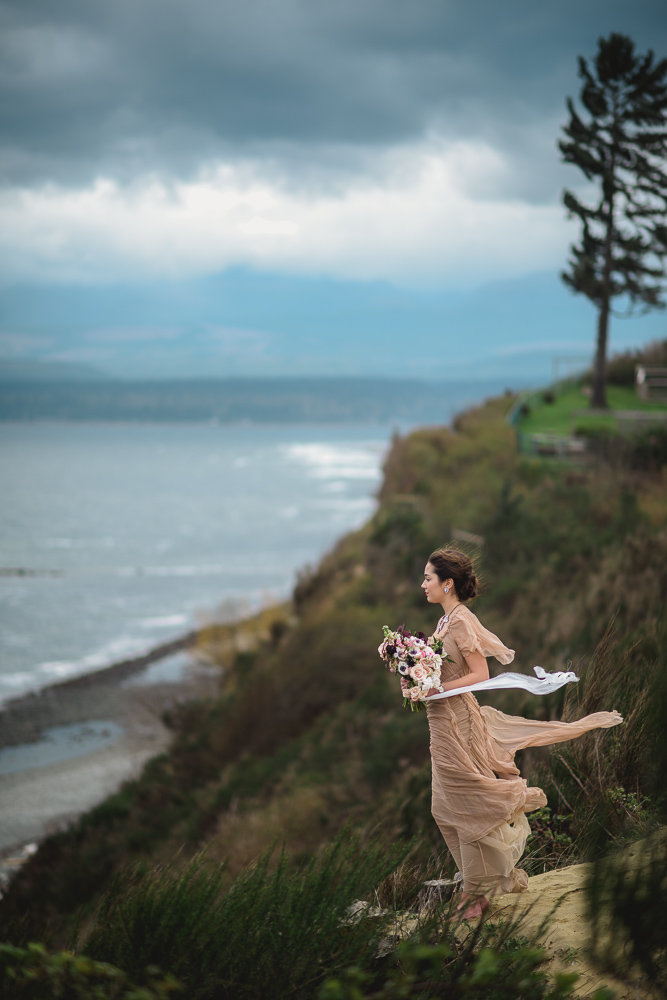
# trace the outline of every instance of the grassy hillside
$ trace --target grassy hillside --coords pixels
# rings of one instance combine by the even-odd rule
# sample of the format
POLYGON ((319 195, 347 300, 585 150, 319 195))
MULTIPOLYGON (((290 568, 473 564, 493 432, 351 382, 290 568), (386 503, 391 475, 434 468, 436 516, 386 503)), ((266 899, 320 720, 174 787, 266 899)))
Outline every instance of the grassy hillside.
MULTIPOLYGON (((582 385, 567 383, 558 387, 558 391, 549 390, 536 392, 525 397, 523 414, 518 427, 524 433, 547 433, 565 435, 589 429, 615 429, 616 419, 613 413, 606 415, 598 413, 590 415, 585 411, 590 410, 590 388, 586 394, 582 385), (573 410, 578 415, 572 416, 573 410)), ((639 399, 634 386, 609 385, 607 391, 608 406, 611 411, 628 411, 664 414, 667 410, 667 401, 644 401, 639 399)))
POLYGON ((89 936, 93 912, 115 876, 138 878, 157 863, 187 872, 190 860, 204 849, 207 865, 216 866, 219 893, 276 841, 284 845, 288 873, 327 851, 345 826, 354 831, 361 854, 384 844, 410 854, 423 879, 449 871, 449 860, 429 811, 430 775, 426 718, 401 711, 395 679, 383 671, 376 650, 384 623, 431 631, 437 618, 418 587, 429 552, 461 530, 484 538, 484 546, 476 551, 484 589, 474 608, 486 625, 517 651, 518 669, 573 667, 586 678, 577 688, 541 699, 518 692, 499 692, 485 699, 503 710, 533 717, 575 717, 594 710, 616 708, 627 716, 626 726, 548 751, 523 754, 522 766, 542 782, 550 803, 536 818, 526 866, 535 873, 573 858, 583 859, 601 837, 617 843, 643 835, 664 809, 655 751, 667 705, 661 680, 667 672, 665 608, 667 586, 667 470, 614 463, 579 469, 520 457, 504 416, 512 398, 492 400, 459 418, 454 429, 428 428, 395 440, 388 457, 376 515, 361 530, 345 537, 296 587, 292 604, 241 628, 212 628, 203 641, 222 666, 220 698, 179 708, 168 720, 176 735, 170 752, 150 762, 143 774, 61 834, 49 838, 19 874, 0 906, 1 935, 17 944, 36 938, 56 947, 71 941, 99 943, 96 955, 112 961, 117 954, 89 936))

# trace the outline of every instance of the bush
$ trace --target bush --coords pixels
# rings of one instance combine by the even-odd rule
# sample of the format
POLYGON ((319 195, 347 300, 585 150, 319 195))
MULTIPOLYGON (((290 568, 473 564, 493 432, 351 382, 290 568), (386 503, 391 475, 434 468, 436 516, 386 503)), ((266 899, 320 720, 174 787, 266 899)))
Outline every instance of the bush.
POLYGON ((664 769, 667 764, 667 753, 664 748, 664 720, 667 709, 667 676, 665 670, 665 650, 667 643, 667 622, 660 621, 650 642, 620 643, 616 622, 612 620, 576 690, 574 684, 567 694, 563 714, 565 722, 600 710, 617 709, 624 717, 624 723, 610 730, 594 730, 571 742, 553 746, 549 756, 549 772, 541 775, 541 783, 557 792, 560 801, 572 815, 570 823, 563 826, 563 831, 573 836, 580 856, 596 856, 611 841, 617 845, 643 837, 665 813, 667 806, 664 790, 664 769))
POLYGON ((365 922, 354 925, 343 924, 341 919, 353 899, 366 896, 401 861, 409 846, 391 850, 378 846, 364 848, 345 834, 301 871, 291 871, 284 854, 270 870, 270 852, 244 871, 224 893, 221 868, 209 867, 201 855, 182 870, 157 868, 145 874, 132 870, 119 877, 101 902, 94 926, 83 949, 95 959, 120 966, 140 982, 148 966, 168 967, 186 986, 188 1000, 215 998, 219 1000, 275 1000, 312 996, 323 976, 358 961, 368 947, 369 929, 365 922))
POLYGON ((641 969, 653 985, 663 989, 667 988, 667 939, 665 935, 664 910, 667 893, 667 838, 663 829, 662 835, 655 836, 621 855, 611 855, 598 860, 593 867, 587 886, 588 915, 591 922, 593 951, 601 965, 623 977, 641 969))
MULTIPOLYGON (((341 976, 327 979, 318 993, 318 1000, 423 1000, 440 997, 450 1000, 562 1000, 572 995, 572 989, 579 976, 575 973, 559 973, 551 983, 542 968, 546 956, 542 950, 505 939, 501 948, 483 947, 478 950, 479 938, 474 933, 465 948, 457 949, 453 941, 430 944, 415 940, 406 941, 399 946, 387 974, 379 975, 357 968, 347 969, 341 976)), ((592 1000, 609 1000, 609 993, 597 990, 592 1000)))
POLYGON ((585 438, 589 452, 615 467, 629 469, 634 471, 655 472, 667 465, 667 427, 660 425, 644 428, 637 432, 627 435, 605 427, 592 427, 578 424, 574 429, 577 436, 585 438))
POLYGON ((635 386, 635 364, 651 365, 661 367, 667 365, 667 340, 651 343, 643 348, 636 350, 631 350, 615 355, 607 362, 607 380, 609 384, 629 386, 635 386))
POLYGON ((30 944, 26 949, 0 943, 0 985, 2 996, 18 1000, 51 1000, 60 996, 66 1000, 166 1000, 175 994, 180 994, 182 987, 172 975, 163 975, 155 968, 145 970, 145 984, 141 989, 131 983, 123 971, 106 963, 97 962, 85 956, 77 956, 67 951, 49 953, 41 944, 30 944))

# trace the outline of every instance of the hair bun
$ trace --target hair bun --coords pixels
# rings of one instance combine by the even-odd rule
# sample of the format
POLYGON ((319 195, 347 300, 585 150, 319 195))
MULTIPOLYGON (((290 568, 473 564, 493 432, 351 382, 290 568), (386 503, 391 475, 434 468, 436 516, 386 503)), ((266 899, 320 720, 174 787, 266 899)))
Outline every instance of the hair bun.
POLYGON ((457 587, 457 593, 460 600, 465 601, 473 599, 477 594, 478 581, 475 573, 471 570, 470 574, 465 578, 461 582, 457 587))
POLYGON ((478 582, 471 559, 464 553, 459 550, 447 546, 432 553, 429 560, 441 582, 449 578, 453 580, 458 599, 463 602, 471 600, 477 596, 478 582))

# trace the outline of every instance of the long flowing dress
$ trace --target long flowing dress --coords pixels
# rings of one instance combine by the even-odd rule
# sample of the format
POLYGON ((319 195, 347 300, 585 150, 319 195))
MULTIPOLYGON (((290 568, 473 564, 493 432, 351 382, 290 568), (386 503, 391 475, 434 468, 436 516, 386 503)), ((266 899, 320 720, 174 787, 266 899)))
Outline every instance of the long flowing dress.
MULTIPOLYGON (((480 707, 472 692, 427 703, 432 765, 432 813, 463 877, 463 890, 475 895, 523 891, 529 882, 526 872, 515 867, 524 850, 530 830, 525 814, 546 805, 546 797, 541 788, 528 786, 514 763, 514 755, 518 750, 531 746, 543 746, 573 739, 592 729, 613 727, 623 721, 618 712, 598 712, 572 723, 536 721, 510 716, 488 706, 480 707)), ((452 662, 443 661, 442 680, 448 681, 459 678, 470 672, 466 659, 473 652, 495 657, 504 665, 513 661, 514 653, 480 623, 470 609, 460 604, 451 612, 449 621, 438 633, 452 662)))

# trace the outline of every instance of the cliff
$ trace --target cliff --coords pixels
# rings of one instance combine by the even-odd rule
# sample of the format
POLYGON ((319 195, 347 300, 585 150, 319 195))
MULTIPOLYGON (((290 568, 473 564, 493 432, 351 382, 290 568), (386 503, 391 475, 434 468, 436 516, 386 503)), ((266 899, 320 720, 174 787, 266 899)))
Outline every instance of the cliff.
POLYGON ((600 739, 595 733, 553 753, 523 754, 521 768, 547 791, 550 806, 535 817, 525 865, 533 876, 590 859, 603 846, 626 844, 644 835, 662 815, 660 769, 656 754, 663 718, 654 706, 665 705, 667 560, 666 470, 644 470, 611 463, 577 467, 520 457, 504 415, 512 399, 501 397, 461 416, 452 428, 427 428, 395 440, 387 460, 376 514, 361 530, 343 538, 318 566, 302 574, 290 605, 251 641, 239 641, 232 628, 211 629, 201 640, 221 666, 220 696, 175 709, 166 720, 174 735, 169 751, 149 763, 141 775, 65 831, 47 839, 22 870, 0 906, 3 933, 12 940, 41 939, 54 946, 78 939, 82 947, 100 897, 130 865, 186 864, 203 849, 208 863, 225 862, 220 891, 278 839, 295 869, 328 848, 346 825, 366 849, 381 842, 409 850, 418 871, 412 882, 449 871, 449 861, 429 812, 428 738, 424 717, 401 711, 394 679, 384 672, 376 652, 383 624, 405 623, 430 632, 435 619, 418 586, 430 550, 457 537, 478 558, 484 587, 474 610, 517 653, 517 668, 563 669, 570 662, 583 679, 577 688, 540 699, 516 692, 489 694, 484 700, 517 715, 572 718, 597 709, 618 708, 627 723, 600 739))

